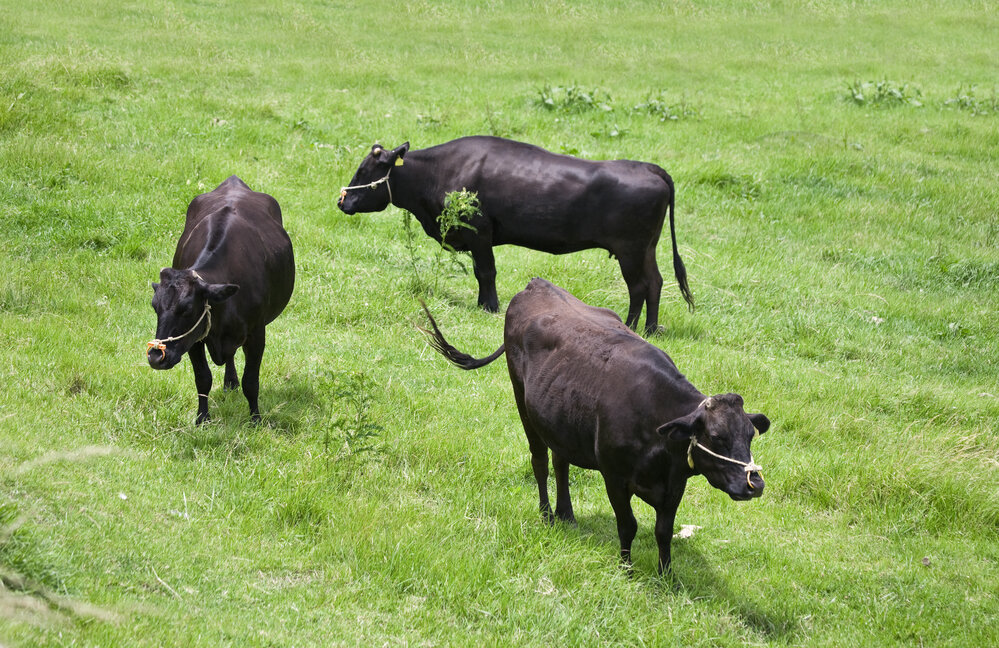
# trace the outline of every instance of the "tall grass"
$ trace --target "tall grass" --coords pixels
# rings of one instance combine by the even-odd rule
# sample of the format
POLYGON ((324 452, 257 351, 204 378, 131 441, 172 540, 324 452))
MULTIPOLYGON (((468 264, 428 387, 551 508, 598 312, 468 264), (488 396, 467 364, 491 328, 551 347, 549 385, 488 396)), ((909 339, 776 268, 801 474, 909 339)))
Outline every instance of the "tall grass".
MULTIPOLYGON (((995 322, 999 294, 994 37, 999 23, 987 3, 710 3, 436 2, 386 3, 54 3, 5 3, 0 16, 0 591, 0 643, 11 646, 102 645, 912 645, 984 646, 999 643, 999 440, 999 350, 995 322), (420 148, 478 133, 497 134, 589 158, 649 160, 666 168, 677 182, 677 234, 699 308, 688 314, 674 285, 664 287, 660 344, 694 383, 708 392, 737 391, 775 424, 753 447, 767 479, 767 494, 750 504, 735 503, 695 478, 680 507, 677 522, 702 527, 674 544, 674 580, 656 578, 652 511, 638 500, 634 574, 619 569, 615 523, 599 474, 572 470, 577 527, 542 525, 525 441, 502 364, 468 375, 446 366, 415 331, 422 296, 458 346, 483 355, 501 343, 502 317, 476 309, 473 277, 441 270, 433 294, 412 283, 414 255, 426 265, 440 247, 420 233, 409 244, 398 211, 346 217, 335 208, 335 195, 374 142, 420 148), (149 284, 170 261, 188 201, 233 173, 279 199, 296 251, 298 282, 288 310, 270 328, 261 379, 261 426, 250 426, 241 394, 212 392, 213 423, 195 428, 196 395, 189 363, 155 374, 143 362, 144 343, 155 325, 149 284)), ((586 301, 625 313, 628 294, 614 260, 597 250, 559 257, 509 247, 496 249, 501 307, 534 276, 545 276, 586 301)))

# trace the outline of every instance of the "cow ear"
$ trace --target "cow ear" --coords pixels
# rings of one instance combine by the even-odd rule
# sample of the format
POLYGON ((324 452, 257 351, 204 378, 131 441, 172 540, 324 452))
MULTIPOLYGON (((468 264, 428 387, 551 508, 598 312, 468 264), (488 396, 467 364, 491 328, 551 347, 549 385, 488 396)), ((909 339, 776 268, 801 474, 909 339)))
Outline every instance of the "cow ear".
POLYGON ((696 411, 688 415, 675 419, 657 428, 658 433, 674 441, 687 441, 699 431, 702 422, 696 411))
POLYGON ((748 414, 750 420, 760 435, 764 433, 770 428, 770 421, 765 415, 758 413, 753 414, 748 414))
POLYGON ((151 283, 151 286, 154 291, 154 292, 159 289, 160 283, 156 282, 152 282, 154 283, 151 283))
POLYGON ((393 150, 393 156, 397 158, 403 158, 408 151, 410 147, 410 143, 408 141, 393 150))
POLYGON ((238 291, 239 286, 235 284, 209 284, 206 286, 207 296, 207 300, 209 304, 217 304, 229 298, 238 291))

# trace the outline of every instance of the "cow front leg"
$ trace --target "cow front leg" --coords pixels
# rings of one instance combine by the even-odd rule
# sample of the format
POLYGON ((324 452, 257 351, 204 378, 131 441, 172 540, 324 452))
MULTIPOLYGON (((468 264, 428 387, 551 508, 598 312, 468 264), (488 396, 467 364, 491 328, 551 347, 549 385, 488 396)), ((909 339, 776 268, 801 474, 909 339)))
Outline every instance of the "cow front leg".
POLYGON ((637 532, 637 523, 630 504, 631 495, 626 482, 610 478, 605 475, 605 486, 610 502, 615 514, 620 544, 620 557, 625 566, 631 568, 631 549, 634 538, 637 532))
POLYGON ((659 559, 658 570, 661 575, 671 574, 671 544, 676 514, 686 486, 686 480, 681 477, 675 477, 678 473, 674 467, 669 486, 669 490, 664 502, 655 507, 656 513, 655 534, 659 552, 659 559))
POLYGON ((261 419, 258 406, 259 384, 259 375, 265 344, 265 328, 261 327, 249 335, 243 347, 245 360, 245 364, 242 387, 244 395, 248 401, 251 419, 252 423, 258 423, 261 419))
POLYGON ((225 391, 233 390, 239 387, 239 380, 235 364, 234 355, 226 360, 223 387, 225 391))
POLYGON ((198 398, 198 411, 195 424, 199 425, 210 420, 208 405, 208 398, 212 385, 212 373, 205 355, 205 346, 203 342, 197 342, 189 349, 188 354, 192 365, 198 398))
POLYGON ((575 524, 576 520, 575 521, 571 500, 569 488, 569 461, 560 454, 552 450, 551 457, 556 479, 556 501, 555 516, 562 521, 575 524))
POLYGON ((656 513, 655 536, 657 541, 659 556, 658 571, 660 575, 665 575, 671 572, 671 544, 675 520, 676 507, 657 509, 656 513))
POLYGON ((497 312, 499 309, 498 296, 495 283, 496 271, 493 248, 487 240, 484 244, 480 243, 471 248, 474 270, 474 274, 478 284, 478 306, 489 312, 497 312))

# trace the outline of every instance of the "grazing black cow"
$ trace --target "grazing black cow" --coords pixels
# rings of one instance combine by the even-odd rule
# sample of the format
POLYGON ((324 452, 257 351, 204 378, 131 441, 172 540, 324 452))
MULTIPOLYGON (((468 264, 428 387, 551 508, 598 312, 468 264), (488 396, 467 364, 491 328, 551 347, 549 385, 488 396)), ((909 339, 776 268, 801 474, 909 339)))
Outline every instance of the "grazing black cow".
POLYGON ((574 523, 568 480, 569 464, 601 471, 617 523, 622 559, 630 565, 630 548, 638 527, 629 502, 634 494, 655 508, 660 573, 670 569, 670 547, 676 511, 690 476, 703 473, 709 483, 739 501, 761 496, 765 484, 749 450, 752 437, 769 429, 770 422, 763 414, 747 414, 738 393, 706 397, 681 374, 669 356, 628 329, 614 312, 586 305, 566 291, 542 279, 534 279, 510 301, 506 315, 503 345, 491 355, 478 360, 456 349, 445 340, 428 310, 432 332, 427 331, 431 344, 450 361, 465 370, 486 366, 505 351, 514 395, 530 448, 541 512, 549 522, 553 519, 547 488, 549 448, 556 479, 557 495, 554 517, 574 523))
POLYGON ((414 214, 428 235, 441 243, 441 232, 438 220, 447 193, 464 189, 477 192, 482 214, 468 223, 474 228, 456 228, 448 233, 446 242, 456 250, 471 252, 479 288, 478 304, 488 311, 498 311, 493 245, 512 244, 559 255, 591 248, 603 248, 617 258, 631 298, 626 323, 636 329, 644 302, 646 306, 646 332, 656 332, 662 281, 656 258, 656 249, 668 209, 674 272, 683 297, 693 309, 693 298, 687 284, 685 267, 678 253, 674 225, 674 185, 671 176, 654 164, 627 160, 593 161, 555 154, 532 145, 495 137, 476 136, 460 138, 431 148, 409 151, 409 142, 391 150, 375 145, 360 165, 349 186, 342 189, 338 207, 347 214, 382 211, 391 203, 414 214))
POLYGON ((147 360, 154 369, 169 369, 179 363, 185 353, 190 356, 198 395, 197 424, 209 420, 208 395, 212 385, 212 374, 205 355, 206 346, 215 365, 225 364, 224 388, 233 389, 240 385, 233 358, 236 350, 243 346, 245 361, 242 390, 248 401, 252 420, 260 421, 258 405, 259 372, 265 345, 265 327, 283 311, 293 291, 295 272, 292 244, 283 226, 280 207, 272 196, 252 191, 238 176, 231 176, 211 192, 196 196, 188 207, 184 231, 178 243, 171 268, 161 270, 159 283, 152 283, 154 293, 152 305, 157 314, 157 338, 147 345, 147 360))

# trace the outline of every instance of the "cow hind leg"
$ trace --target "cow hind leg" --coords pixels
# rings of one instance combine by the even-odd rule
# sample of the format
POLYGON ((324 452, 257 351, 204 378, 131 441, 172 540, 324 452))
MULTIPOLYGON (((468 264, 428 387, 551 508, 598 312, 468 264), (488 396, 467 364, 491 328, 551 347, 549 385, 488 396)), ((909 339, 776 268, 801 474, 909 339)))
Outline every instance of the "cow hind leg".
POLYGON ((248 402, 252 422, 257 423, 261 420, 258 406, 259 384, 259 375, 265 344, 265 328, 261 327, 249 335, 243 347, 245 359, 245 366, 243 376, 243 392, 248 402))
POLYGON ((551 456, 556 480, 556 500, 555 517, 565 522, 572 523, 576 522, 573 511, 569 488, 569 461, 560 454, 552 450, 551 456))
POLYGON ((619 263, 629 294, 629 309, 625 322, 628 327, 635 330, 648 294, 648 282, 644 272, 643 263, 638 256, 630 252, 618 254, 619 263))
POLYGON ((539 505, 539 510, 544 521, 549 524, 553 523, 555 519, 550 503, 547 483, 549 474, 548 467, 548 449, 540 439, 528 432, 528 440, 530 448, 532 470, 538 487, 539 505))
POLYGON ((658 333, 662 330, 658 323, 658 318, 663 278, 659 270, 655 254, 655 244, 647 250, 644 266, 644 274, 646 278, 646 293, 645 297, 646 309, 646 334, 650 335, 658 333))

